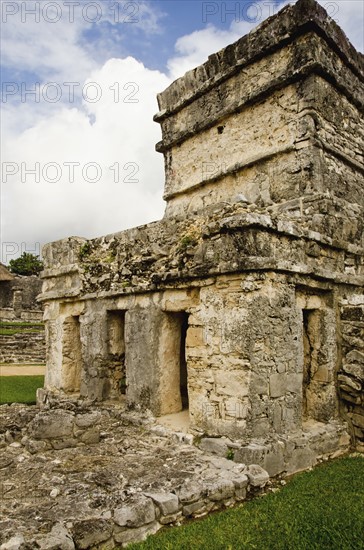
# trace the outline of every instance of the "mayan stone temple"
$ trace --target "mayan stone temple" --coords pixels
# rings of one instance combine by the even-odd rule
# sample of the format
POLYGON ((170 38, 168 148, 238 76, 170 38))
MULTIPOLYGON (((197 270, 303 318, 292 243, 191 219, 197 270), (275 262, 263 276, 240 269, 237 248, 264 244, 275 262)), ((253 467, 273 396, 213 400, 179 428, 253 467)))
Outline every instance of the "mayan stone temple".
POLYGON ((44 246, 43 293, 47 339, 47 369, 44 389, 39 392, 38 401, 45 403, 49 394, 61 400, 74 397, 101 402, 124 402, 129 409, 148 410, 157 417, 187 410, 190 433, 241 441, 240 459, 261 464, 271 476, 312 466, 320 455, 343 452, 351 446, 364 451, 364 238, 364 155, 364 56, 355 50, 339 27, 314 0, 300 0, 293 6, 288 6, 235 43, 210 56, 207 62, 184 75, 158 96, 159 110, 154 119, 162 127, 162 141, 156 145, 165 162, 165 217, 158 222, 91 240, 73 236, 44 246))

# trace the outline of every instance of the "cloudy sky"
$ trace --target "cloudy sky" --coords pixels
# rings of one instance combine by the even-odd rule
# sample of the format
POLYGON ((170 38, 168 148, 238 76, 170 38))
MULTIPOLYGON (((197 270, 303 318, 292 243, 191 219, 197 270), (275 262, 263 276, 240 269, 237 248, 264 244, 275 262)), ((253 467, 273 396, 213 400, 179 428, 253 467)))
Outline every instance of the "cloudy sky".
MULTIPOLYGON (((1 0, 1 67, 2 85, 1 152, 1 257, 5 264, 25 250, 39 255, 43 243, 74 235, 90 238, 152 221, 163 216, 163 157, 153 149, 161 136, 159 127, 152 119, 157 110, 156 94, 166 88, 173 80, 207 59, 208 55, 234 41, 289 2, 274 0, 210 2, 197 0, 143 0, 139 1, 101 0, 11 1, 1 0)), ((319 0, 342 27, 356 48, 363 51, 364 5, 363 0, 319 0)))

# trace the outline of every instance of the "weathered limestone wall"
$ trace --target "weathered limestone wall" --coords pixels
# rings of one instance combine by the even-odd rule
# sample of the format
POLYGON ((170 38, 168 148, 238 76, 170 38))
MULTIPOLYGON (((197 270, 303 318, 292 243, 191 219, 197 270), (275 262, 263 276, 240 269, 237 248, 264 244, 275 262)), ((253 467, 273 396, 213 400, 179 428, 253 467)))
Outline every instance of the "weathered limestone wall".
MULTIPOLYGON (((178 320, 170 313, 185 312, 189 315, 185 349, 188 375, 189 410, 192 425, 209 433, 239 437, 262 437, 265 433, 278 434, 301 429, 305 421, 326 422, 338 418, 336 378, 339 361, 339 328, 336 322, 338 308, 335 288, 331 285, 271 272, 218 277, 207 281, 192 291, 178 289, 148 294, 128 295, 111 298, 88 299, 61 307, 62 314, 54 310, 55 319, 46 321, 47 331, 56 322, 62 335, 59 348, 51 347, 53 360, 63 362, 58 372, 72 374, 74 370, 67 368, 69 344, 74 352, 77 348, 73 334, 69 335, 69 320, 72 314, 78 314, 80 322, 80 364, 79 377, 81 394, 91 399, 121 398, 121 388, 113 387, 110 372, 115 366, 107 345, 109 324, 107 312, 123 312, 125 359, 121 373, 126 379, 126 397, 130 405, 151 408, 157 415, 181 410, 178 366, 180 334, 178 320), (305 365, 305 332, 310 348, 311 364, 305 365)), ((77 387, 68 386, 66 375, 61 385, 55 376, 57 369, 49 369, 45 387, 77 392, 77 387)))
POLYGON ((337 401, 334 378, 337 361, 335 318, 334 310, 326 305, 326 299, 310 289, 307 296, 285 277, 270 273, 263 273, 257 276, 247 275, 234 278, 224 277, 218 280, 216 285, 201 289, 201 306, 195 323, 201 325, 199 346, 196 341, 190 357, 187 341, 187 352, 191 398, 196 407, 191 406, 190 413, 196 426, 203 426, 208 433, 227 434, 236 437, 243 433, 247 437, 260 437, 266 434, 280 434, 300 429, 304 420, 324 422, 337 417, 337 401), (320 358, 315 373, 310 373, 310 383, 304 396, 304 364, 303 309, 318 312, 321 326, 315 328, 315 345, 320 348, 320 358), (305 416, 302 395, 310 404, 305 416), (200 407, 202 400, 205 410, 200 407))
POLYGON ((345 415, 349 421, 354 439, 358 450, 364 451, 364 295, 353 295, 342 301, 341 314, 342 342, 342 352, 343 356, 338 377, 338 382, 340 393, 340 397, 344 406, 345 411, 345 415))
MULTIPOLYGON (((237 195, 243 195, 248 202, 268 206, 307 195, 313 200, 319 192, 345 199, 349 203, 363 206, 362 181, 364 168, 363 157, 363 137, 361 113, 363 106, 362 82, 364 73, 362 56, 352 49, 342 32, 319 6, 309 1, 301 1, 294 8, 286 7, 280 14, 280 21, 270 17, 260 28, 260 32, 250 34, 220 52, 209 57, 207 62, 176 81, 158 97, 160 110, 156 118, 162 125, 163 139, 157 148, 165 154, 167 216, 182 215, 187 211, 196 211, 220 200, 237 201, 237 195)), ((361 211, 359 232, 362 240, 362 215, 361 211)), ((325 234, 332 234, 325 226, 325 234)), ((348 223, 351 216, 345 216, 348 223)))

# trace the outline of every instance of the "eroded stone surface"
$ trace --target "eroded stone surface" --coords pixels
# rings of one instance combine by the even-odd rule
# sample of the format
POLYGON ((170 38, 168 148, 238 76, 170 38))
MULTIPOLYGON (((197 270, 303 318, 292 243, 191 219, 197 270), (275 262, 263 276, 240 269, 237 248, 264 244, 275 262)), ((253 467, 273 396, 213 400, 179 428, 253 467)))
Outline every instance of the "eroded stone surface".
MULTIPOLYGON (((321 458, 347 450, 349 439, 339 422, 333 425, 315 424, 283 440, 255 444, 260 450, 260 464, 241 463, 237 459, 244 456, 245 443, 240 440, 228 442, 236 454, 234 461, 200 449, 198 436, 194 445, 186 444, 177 438, 171 429, 158 430, 153 415, 127 411, 122 405, 106 404, 89 413, 89 404, 81 401, 56 402, 41 412, 38 407, 4 406, 0 407, 0 465, 1 515, 0 544, 12 544, 11 539, 17 536, 24 537, 24 550, 37 545, 44 550, 83 548, 113 548, 117 544, 138 540, 168 524, 178 524, 186 518, 200 517, 212 511, 228 507, 269 486, 269 473, 264 469, 274 463, 274 475, 307 468, 316 463, 318 452, 321 458), (32 450, 28 449, 28 432, 34 429, 34 419, 46 413, 50 425, 57 431, 61 411, 66 418, 93 418, 100 428, 100 442, 96 444, 80 443, 76 446, 58 448, 46 445, 32 450), (277 448, 280 461, 277 468, 277 448)), ((47 431, 47 443, 51 434, 47 431)), ((33 443, 44 443, 40 439, 33 443)), ((221 438, 224 445, 227 438, 221 438)))
POLYGON ((171 430, 165 429, 162 436, 157 434, 153 416, 127 412, 122 406, 105 405, 92 413, 87 412, 87 404, 67 401, 41 411, 37 407, 3 406, 0 410, 1 510, 2 517, 0 543, 11 545, 13 537, 24 537, 25 547, 37 545, 44 550, 83 548, 113 547, 116 542, 124 543, 142 538, 166 524, 178 523, 186 517, 202 515, 212 509, 222 508, 242 498, 241 490, 250 490, 244 465, 203 453, 198 447, 180 442, 171 430), (59 420, 64 418, 66 432, 73 424, 67 420, 84 417, 89 430, 91 418, 100 425, 101 437, 100 443, 56 448, 51 446, 28 450, 28 432, 34 433, 34 425, 39 426, 37 419, 47 418, 47 430, 42 431, 46 442, 53 440, 51 435, 64 437, 66 433, 59 430, 59 420), (11 427, 11 437, 5 437, 11 427))

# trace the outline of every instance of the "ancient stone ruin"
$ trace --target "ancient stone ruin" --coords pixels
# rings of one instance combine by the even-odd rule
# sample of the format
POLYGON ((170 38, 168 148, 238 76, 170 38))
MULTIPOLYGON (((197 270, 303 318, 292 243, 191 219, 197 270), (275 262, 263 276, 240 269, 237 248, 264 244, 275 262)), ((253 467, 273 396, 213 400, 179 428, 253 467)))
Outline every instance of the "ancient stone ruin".
POLYGON ((4 265, 0 263, 0 328, 4 330, 0 337, 0 363, 45 363, 45 342, 44 327, 42 322, 43 316, 41 304, 37 302, 37 297, 41 291, 42 282, 39 276, 22 276, 11 273, 4 265))
MULTIPOLYGON (((257 29, 221 51, 210 56, 207 62, 186 74, 158 96, 160 110, 154 119, 161 124, 163 139, 156 147, 165 157, 165 218, 155 223, 92 240, 73 237, 44 246, 43 296, 47 335, 47 359, 46 390, 100 400, 125 398, 129 407, 142 406, 158 416, 188 408, 191 428, 211 435, 282 440, 301 430, 316 437, 317 424, 337 428, 332 441, 339 447, 346 420, 359 448, 363 448, 364 411, 362 398, 364 335, 363 207, 364 203, 363 164, 363 55, 356 52, 333 20, 314 2, 303 0, 263 22, 257 29)), ((314 459, 314 450, 307 456, 307 467, 314 459)))
MULTIPOLYGON (((245 497, 246 488, 265 486, 268 478, 307 469, 323 457, 336 456, 354 447, 364 452, 364 276, 363 261, 364 165, 363 150, 364 56, 355 50, 337 25, 314 0, 300 0, 262 23, 257 29, 211 57, 206 63, 184 75, 158 96, 159 112, 154 119, 161 124, 163 140, 156 147, 165 157, 165 216, 161 221, 92 240, 73 237, 49 244, 44 249, 43 294, 47 340, 47 368, 45 386, 38 394, 39 413, 32 419, 20 443, 32 453, 76 450, 86 462, 85 446, 102 440, 99 424, 106 412, 114 422, 104 433, 113 432, 114 449, 95 451, 114 460, 113 452, 124 453, 128 472, 128 448, 118 435, 131 420, 138 410, 161 418, 184 410, 189 419, 189 433, 177 435, 181 444, 174 457, 200 461, 195 472, 206 472, 206 458, 201 458, 201 451, 220 456, 202 482, 203 473, 186 497, 175 474, 166 477, 162 488, 158 485, 165 463, 149 487, 157 487, 157 494, 141 484, 139 498, 126 493, 124 504, 110 504, 120 480, 110 481, 109 511, 92 517, 99 527, 68 521, 78 548, 96 547, 102 541, 128 543, 165 524, 216 509, 216 503, 229 505, 245 497), (196 435, 200 448, 190 445, 196 435)), ((163 453, 162 426, 144 432, 146 448, 153 432, 163 453)), ((85 473, 77 494, 92 480, 85 473)), ((194 483, 194 465, 185 476, 194 483)), ((114 464, 109 470, 125 473, 114 464)))

